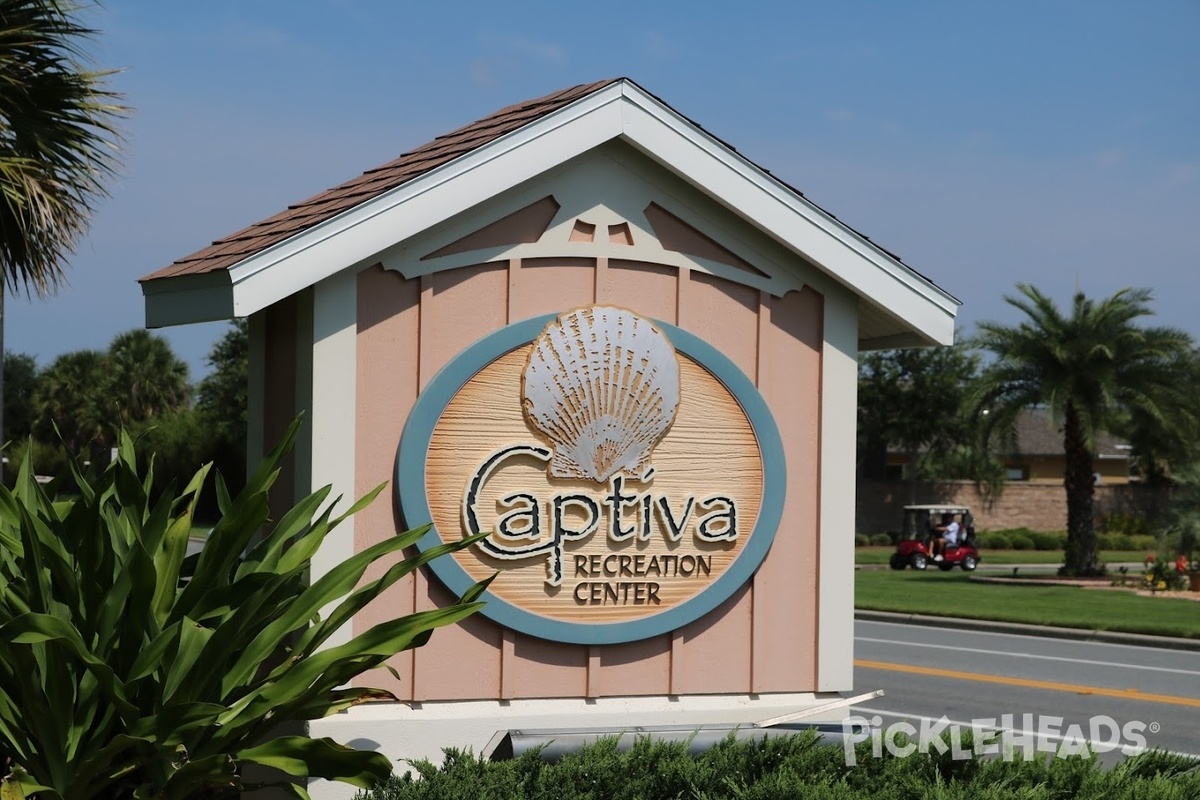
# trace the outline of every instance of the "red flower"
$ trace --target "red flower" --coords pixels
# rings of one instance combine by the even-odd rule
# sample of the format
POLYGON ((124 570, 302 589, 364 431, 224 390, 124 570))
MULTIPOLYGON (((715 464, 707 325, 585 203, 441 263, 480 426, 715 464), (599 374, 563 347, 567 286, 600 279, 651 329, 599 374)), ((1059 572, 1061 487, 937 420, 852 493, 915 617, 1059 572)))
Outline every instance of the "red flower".
POLYGON ((1189 567, 1189 563, 1187 557, 1181 554, 1176 561, 1175 564, 1176 571, 1180 573, 1186 573, 1189 567))

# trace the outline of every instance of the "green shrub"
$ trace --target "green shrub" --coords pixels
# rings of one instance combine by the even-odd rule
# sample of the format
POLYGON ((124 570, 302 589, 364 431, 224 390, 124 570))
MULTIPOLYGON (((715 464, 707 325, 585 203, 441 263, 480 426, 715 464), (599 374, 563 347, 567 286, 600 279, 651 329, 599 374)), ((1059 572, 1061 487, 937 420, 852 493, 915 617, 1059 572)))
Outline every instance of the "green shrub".
POLYGON ((1102 515, 1098 518, 1096 527, 1098 531, 1105 533, 1138 535, 1149 529, 1145 519, 1142 515, 1130 513, 1116 512, 1102 515))
POLYGON ((1050 551, 1063 549, 1065 542, 1065 534, 1061 533, 1037 532, 1030 532, 1029 537, 1033 542, 1035 549, 1041 551, 1050 551))
POLYGON ((870 541, 871 546, 889 546, 893 545, 893 541, 890 535, 886 533, 871 534, 870 541))
POLYGON ((1029 527, 1017 527, 1015 528, 1002 529, 996 532, 1003 534, 1011 539, 1012 537, 1020 535, 1021 536, 1031 537, 1034 532, 1029 527))
POLYGON ((1022 534, 1015 534, 1010 537, 1010 544, 1013 550, 1030 550, 1034 549, 1034 541, 1030 536, 1022 534))
MULTIPOLYGON (((246 458, 244 444, 231 442, 219 433, 221 428, 194 410, 185 410, 158 416, 138 426, 136 431, 139 450, 155 453, 155 482, 152 488, 155 493, 165 491, 172 476, 192 474, 210 461, 233 492, 239 490, 245 484, 246 458)), ((195 515, 197 520, 206 523, 214 522, 219 513, 215 488, 210 484, 202 491, 197 503, 195 515)))
POLYGON ((480 608, 478 585, 456 604, 387 621, 337 646, 321 646, 373 598, 430 559, 474 541, 445 546, 393 564, 376 579, 360 582, 371 563, 414 544, 426 530, 409 531, 362 551, 310 584, 309 561, 333 526, 374 499, 382 486, 333 519, 328 486, 305 498, 269 528, 267 496, 299 426, 297 422, 234 499, 216 478, 221 516, 199 555, 185 556, 195 508, 210 468, 201 468, 181 492, 153 493, 153 468, 139 470, 132 440, 122 432, 117 458, 102 471, 87 473, 73 460, 67 464, 80 495, 62 503, 34 480, 31 457, 22 462, 13 491, 0 487, 0 704, 0 762, 5 764, 0 796, 56 799, 226 797, 256 786, 242 776, 245 766, 275 767, 296 796, 304 796, 289 782, 317 776, 365 787, 392 773, 388 757, 326 740, 285 734, 284 730, 371 699, 396 699, 382 690, 350 686, 351 679, 398 652, 424 644, 435 627, 456 622, 480 608))
POLYGON ((1129 541, 1130 547, 1127 549, 1136 550, 1152 551, 1157 547, 1159 543, 1156 537, 1147 534, 1131 535, 1129 541))
POLYGON ((15 481, 18 467, 30 456, 34 474, 46 476, 55 476, 60 474, 66 469, 67 456, 61 447, 50 446, 32 439, 27 439, 15 443, 3 452, 9 461, 5 468, 3 484, 12 488, 15 481))
POLYGON ((1006 534, 999 532, 985 532, 979 534, 977 538, 979 547, 998 550, 1008 549, 1012 546, 1009 538, 1006 534))
POLYGON ((1100 535, 1096 537, 1096 545, 1098 550, 1105 549, 1110 549, 1115 550, 1124 549, 1121 544, 1130 544, 1128 537, 1122 534, 1114 533, 1109 533, 1100 535))
POLYGON ((1143 550, 1149 552, 1157 550, 1159 543, 1155 536, 1144 534, 1138 534, 1134 535, 1123 533, 1098 533, 1096 537, 1097 548, 1103 550, 1143 550))
MULTIPOLYGON (((949 745, 941 755, 935 747, 903 758, 887 754, 873 758, 869 741, 857 746, 854 766, 849 766, 841 744, 822 744, 813 734, 773 735, 759 741, 727 739, 697 755, 689 755, 686 743, 656 742, 642 736, 624 750, 615 739, 602 740, 548 764, 534 751, 510 761, 488 762, 458 751, 448 751, 440 767, 424 760, 413 764, 416 775, 392 779, 363 797, 369 800, 456 800, 466 798, 545 800, 640 800, 743 798, 750 800, 789 798, 822 800, 906 800, 929 797, 944 800, 1056 800, 1181 800, 1200 796, 1200 776, 1192 759, 1155 750, 1134 756, 1106 771, 1095 757, 1023 758, 955 759, 949 745)), ((971 734, 965 731, 960 744, 970 749, 971 734)))
POLYGON ((869 537, 865 534, 857 533, 854 538, 855 542, 855 547, 864 547, 868 546, 870 542, 869 537))

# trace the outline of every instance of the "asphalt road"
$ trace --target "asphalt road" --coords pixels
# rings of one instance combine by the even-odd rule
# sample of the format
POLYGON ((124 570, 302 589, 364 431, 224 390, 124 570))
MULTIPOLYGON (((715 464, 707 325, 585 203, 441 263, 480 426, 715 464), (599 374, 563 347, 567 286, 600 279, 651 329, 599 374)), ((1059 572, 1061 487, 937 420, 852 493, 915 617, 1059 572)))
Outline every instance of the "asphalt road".
POLYGON ((1133 646, 959 630, 933 626, 857 621, 855 631, 855 693, 883 689, 886 695, 851 709, 881 729, 904 720, 917 729, 941 718, 968 726, 976 719, 982 727, 1006 729, 1012 733, 994 734, 993 739, 1010 742, 1020 752, 1027 747, 1067 753, 1079 745, 1076 736, 1117 742, 1128 748, 1146 747, 1200 755, 1200 653, 1133 646), (1035 734, 1028 745, 1023 744, 1026 730, 1035 734))

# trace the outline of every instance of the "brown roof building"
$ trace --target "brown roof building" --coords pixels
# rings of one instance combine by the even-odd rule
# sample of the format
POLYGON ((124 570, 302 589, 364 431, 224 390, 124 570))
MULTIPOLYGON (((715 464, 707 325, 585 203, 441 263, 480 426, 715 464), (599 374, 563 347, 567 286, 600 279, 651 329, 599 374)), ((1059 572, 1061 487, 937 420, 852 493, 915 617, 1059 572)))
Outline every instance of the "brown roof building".
MULTIPOLYGON (((1065 471, 1065 454, 1061 426, 1055 424, 1049 412, 1044 409, 1028 409, 1018 417, 1015 432, 1015 440, 1010 443, 997 443, 994 454, 1006 468, 1008 480, 1061 484, 1065 471)), ((1121 438, 1106 432, 1099 432, 1095 444, 1097 482, 1115 484, 1129 483, 1131 462, 1130 445, 1121 438)), ((898 479, 904 476, 908 460, 907 455, 897 450, 889 450, 887 457, 887 478, 898 479)))
MULTIPOLYGON (((1003 447, 997 455, 1005 466, 1010 480, 1020 480, 1061 483, 1065 472, 1065 455, 1061 425, 1056 425, 1046 409, 1029 409, 1018 418, 1016 429, 1016 440, 1013 448, 1003 447)), ((1099 432, 1095 442, 1095 466, 1098 483, 1128 483, 1131 458, 1129 444, 1119 437, 1106 432, 1099 432)))

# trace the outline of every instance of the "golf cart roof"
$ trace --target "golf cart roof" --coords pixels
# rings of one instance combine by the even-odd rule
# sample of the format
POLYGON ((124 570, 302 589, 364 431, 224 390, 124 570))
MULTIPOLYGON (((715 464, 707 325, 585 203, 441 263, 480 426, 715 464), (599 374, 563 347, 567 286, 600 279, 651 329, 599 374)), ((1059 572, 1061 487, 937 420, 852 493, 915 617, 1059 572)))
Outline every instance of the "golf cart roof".
POLYGON ((937 513, 943 513, 958 514, 969 513, 969 508, 959 505, 931 504, 926 504, 922 505, 905 505, 904 511, 927 511, 932 514, 937 513))

